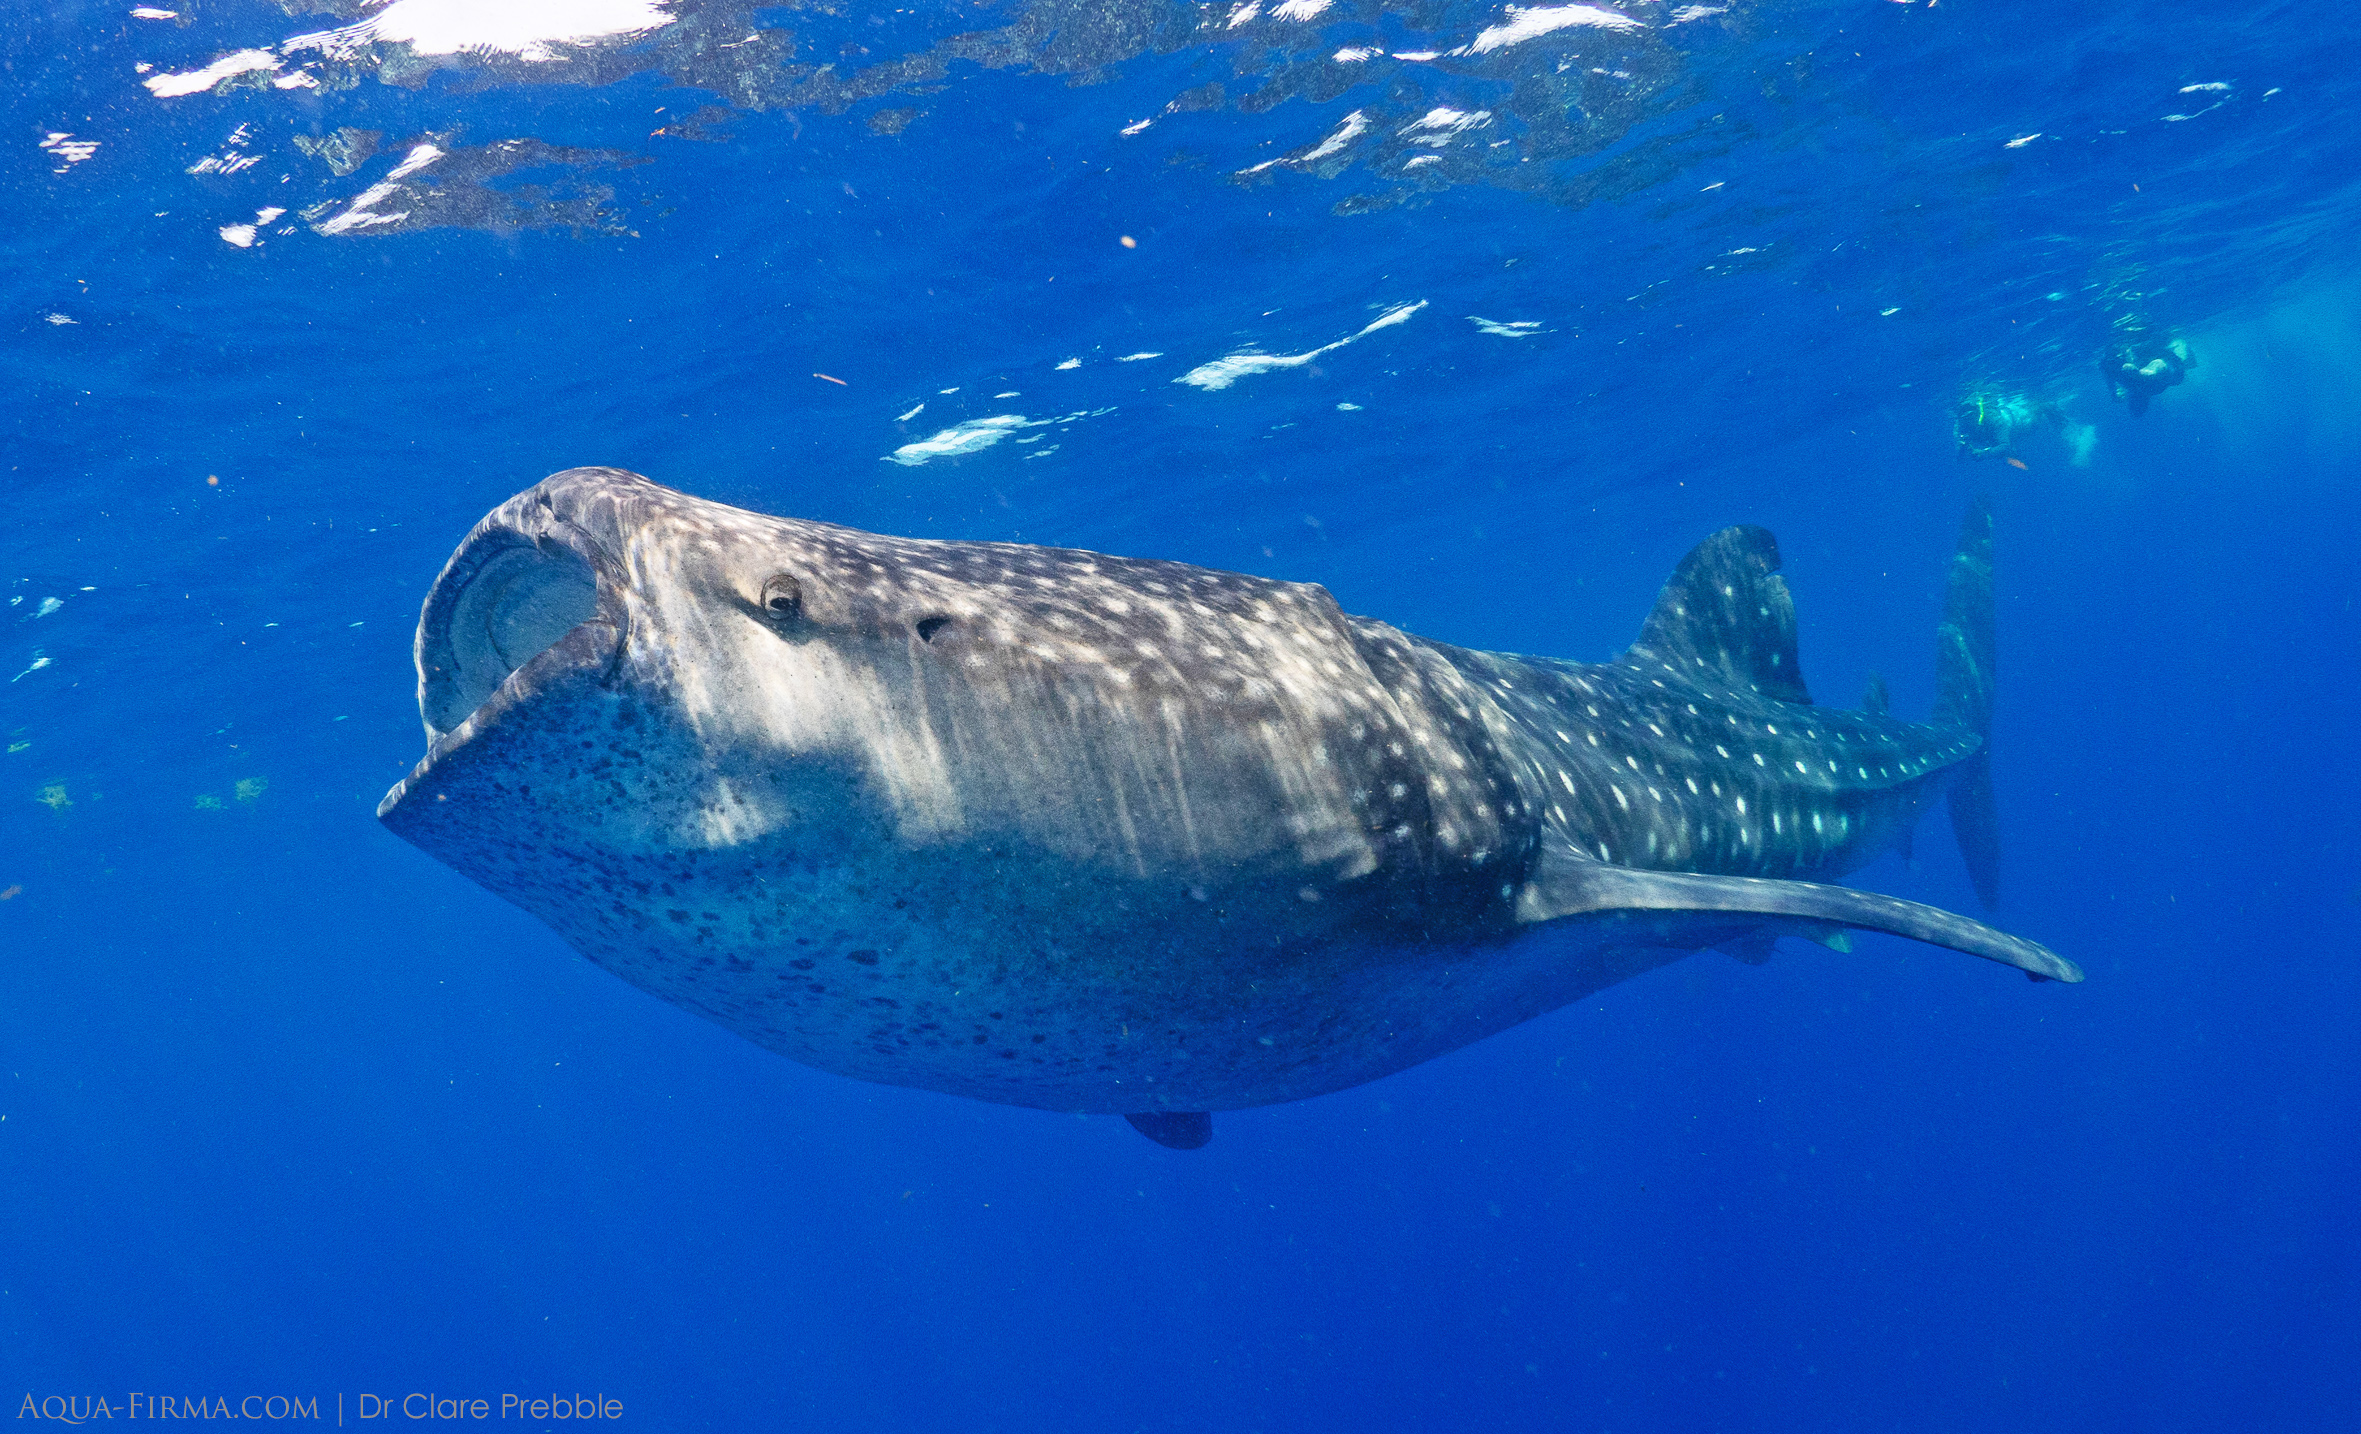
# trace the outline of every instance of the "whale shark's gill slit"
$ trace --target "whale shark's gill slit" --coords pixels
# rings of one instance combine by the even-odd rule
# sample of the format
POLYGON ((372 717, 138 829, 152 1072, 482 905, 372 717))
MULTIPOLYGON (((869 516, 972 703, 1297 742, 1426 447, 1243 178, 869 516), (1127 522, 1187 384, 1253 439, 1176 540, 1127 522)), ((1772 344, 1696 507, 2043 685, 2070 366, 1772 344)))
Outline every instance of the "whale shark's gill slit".
POLYGON ((954 621, 950 616, 934 615, 919 620, 915 625, 916 632, 921 639, 931 643, 941 631, 954 621))
POLYGON ((597 586, 589 566, 569 551, 517 545, 489 557, 468 580, 449 607, 447 682, 428 684, 426 716, 436 729, 448 731, 484 703, 509 676, 597 613, 597 586))

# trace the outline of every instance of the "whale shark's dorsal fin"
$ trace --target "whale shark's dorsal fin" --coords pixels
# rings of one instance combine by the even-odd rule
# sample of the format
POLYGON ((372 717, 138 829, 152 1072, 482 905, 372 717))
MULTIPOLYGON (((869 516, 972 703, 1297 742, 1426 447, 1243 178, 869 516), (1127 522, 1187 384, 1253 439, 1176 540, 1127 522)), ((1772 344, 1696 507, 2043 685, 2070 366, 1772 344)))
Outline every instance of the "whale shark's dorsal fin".
POLYGON ((1759 526, 1743 525, 1723 529, 1696 546, 1675 569, 1623 663, 1650 669, 1668 667, 1691 682, 1752 690, 1781 701, 1806 704, 1811 701, 1799 668, 1792 598, 1779 575, 1780 559, 1774 535, 1759 526))
POLYGON ((2080 982, 2081 970, 2045 947, 1938 908, 1836 885, 1772 879, 1646 870, 1597 861, 1560 842, 1544 845, 1516 908, 1520 921, 1534 923, 1570 917, 1614 921, 1657 933, 1657 943, 1667 948, 1753 949, 1748 939, 1759 932, 1806 936, 1829 945, 1830 928, 1849 928, 1893 934, 2016 967, 2035 979, 2080 982))

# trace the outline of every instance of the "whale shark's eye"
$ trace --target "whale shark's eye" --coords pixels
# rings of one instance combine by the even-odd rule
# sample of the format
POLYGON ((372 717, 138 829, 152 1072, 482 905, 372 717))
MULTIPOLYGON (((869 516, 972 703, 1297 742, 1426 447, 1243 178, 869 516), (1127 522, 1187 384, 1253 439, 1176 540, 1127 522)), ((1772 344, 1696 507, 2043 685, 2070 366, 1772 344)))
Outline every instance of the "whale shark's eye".
POLYGON ((931 643, 940 632, 951 624, 954 619, 943 615, 936 615, 921 619, 915 624, 915 628, 921 639, 931 643))
POLYGON ((792 623, 803 616, 803 602, 800 584, 792 576, 781 574, 767 579, 761 594, 760 605, 766 615, 775 621, 792 623))

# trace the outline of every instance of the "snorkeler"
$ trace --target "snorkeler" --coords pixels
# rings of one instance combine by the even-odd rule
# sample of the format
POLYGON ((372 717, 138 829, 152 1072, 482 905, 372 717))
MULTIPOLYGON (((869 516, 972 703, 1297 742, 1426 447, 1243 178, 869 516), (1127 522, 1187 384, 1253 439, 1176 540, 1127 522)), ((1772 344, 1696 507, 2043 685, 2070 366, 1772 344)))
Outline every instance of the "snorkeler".
POLYGON ((1980 388, 1960 399, 1953 412, 1960 457, 1972 459, 1996 458, 2015 459, 2017 438, 2038 424, 2056 427, 2063 422, 2063 412, 2055 403, 2034 400, 2027 395, 1980 388))
POLYGON ((2102 359, 2100 367, 2112 393, 2123 400, 2132 416, 2143 416, 2151 399, 2167 388, 2180 384, 2194 361, 2184 341, 2176 338, 2161 346, 2143 342, 2116 346, 2102 359))
POLYGON ((2006 455, 2012 450, 2015 425, 2004 405, 1993 401, 1986 395, 1978 393, 1961 400, 1955 410, 1955 427, 1961 457, 1978 459, 2006 455))

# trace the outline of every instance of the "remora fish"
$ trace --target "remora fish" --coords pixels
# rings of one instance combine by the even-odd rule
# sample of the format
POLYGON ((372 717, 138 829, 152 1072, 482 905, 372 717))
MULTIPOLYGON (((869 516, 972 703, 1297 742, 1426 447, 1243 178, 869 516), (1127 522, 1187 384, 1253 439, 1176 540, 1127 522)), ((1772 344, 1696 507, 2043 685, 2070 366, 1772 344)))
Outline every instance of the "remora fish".
POLYGON ((1925 807, 1946 795, 1972 872, 1989 900, 1997 861, 1988 766, 1992 614, 1989 514, 1972 510, 1951 569, 1932 722, 1891 720, 1879 689, 1858 713, 1809 705, 1774 539, 1759 527, 1724 529, 1683 560, 1629 652, 1601 665, 1474 652, 1345 614, 1323 587, 1063 549, 887 537, 707 503, 616 469, 559 473, 492 511, 460 545, 426 599, 415 647, 429 754, 378 808, 394 832, 542 919, 591 960, 778 1053, 848 1076, 1060 1111, 1118 1113, 1169 1146, 1203 1145, 1213 1112, 1305 1098, 1400 1071, 1699 949, 1760 959, 1783 933, 1843 946, 1845 927, 1900 934, 2069 982, 2082 973, 2046 948, 1928 906, 1822 884, 1905 842, 1925 807))

